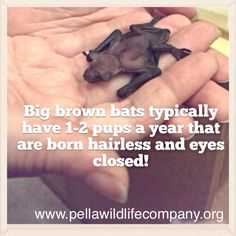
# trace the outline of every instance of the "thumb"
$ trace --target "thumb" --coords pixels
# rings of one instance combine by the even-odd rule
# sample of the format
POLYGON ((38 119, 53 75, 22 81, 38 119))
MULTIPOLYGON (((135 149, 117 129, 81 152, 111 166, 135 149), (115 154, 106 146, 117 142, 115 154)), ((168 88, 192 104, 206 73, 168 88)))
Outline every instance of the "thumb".
MULTIPOLYGON (((54 173, 77 179, 83 179, 88 185, 92 187, 100 193, 109 198, 122 203, 126 202, 128 193, 128 185, 129 185, 127 168, 122 167, 96 167, 93 163, 94 158, 101 157, 104 152, 98 150, 92 151, 87 149, 88 136, 79 134, 67 134, 63 131, 66 121, 61 119, 50 118, 46 122, 36 118, 24 118, 23 113, 13 109, 9 109, 8 116, 8 177, 27 176, 33 176, 45 173, 54 173), (56 134, 51 132, 48 134, 43 133, 37 134, 22 134, 22 121, 25 119, 29 125, 58 125, 63 128, 61 134, 56 134), (25 143, 29 150, 19 150, 18 145, 20 141, 25 143), (42 144, 42 150, 36 150, 32 144, 40 141, 42 144), (63 143, 60 149, 52 150, 48 150, 48 141, 52 147, 63 143), (76 146, 78 147, 79 143, 83 143, 83 149, 74 150, 76 146), (61 148, 66 146, 67 145, 66 149, 61 148)), ((118 158, 118 153, 114 151, 105 151, 108 158, 118 158)))
MULTIPOLYGON (((105 153, 108 158, 118 158, 118 153, 114 151, 90 150, 88 148, 88 138, 91 136, 85 135, 69 135, 67 134, 62 137, 56 137, 54 141, 59 142, 62 140, 68 144, 68 146, 73 145, 83 145, 82 150, 60 150, 49 152, 51 151, 46 151, 47 167, 48 171, 67 176, 76 179, 81 178, 90 186, 96 190, 100 193, 109 198, 118 202, 122 203, 126 202, 128 193, 128 189, 129 181, 127 169, 125 167, 121 167, 95 166, 94 161, 96 158, 100 158, 105 153), (60 140, 56 141, 58 138, 60 140)), ((101 140, 96 140, 97 143, 101 140)))

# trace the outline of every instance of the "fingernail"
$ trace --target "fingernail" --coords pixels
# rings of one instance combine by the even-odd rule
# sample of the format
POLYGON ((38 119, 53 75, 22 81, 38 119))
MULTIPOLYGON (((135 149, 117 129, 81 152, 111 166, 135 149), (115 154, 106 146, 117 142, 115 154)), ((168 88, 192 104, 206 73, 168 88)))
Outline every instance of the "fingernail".
POLYGON ((230 81, 228 80, 221 80, 223 81, 218 81, 218 83, 222 84, 227 83, 230 81))
POLYGON ((128 194, 128 190, 126 186, 118 180, 112 176, 108 174, 101 172, 96 172, 89 174, 85 181, 86 181, 87 184, 96 190, 100 193, 107 197, 120 203, 125 203, 127 200, 128 194))
POLYGON ((187 137, 184 139, 187 141, 191 139, 195 136, 195 133, 191 134, 187 137))
POLYGON ((229 123, 229 120, 224 120, 226 121, 218 121, 221 123, 229 123))
POLYGON ((196 15, 191 18, 191 21, 194 21, 199 20, 199 12, 197 12, 196 15))

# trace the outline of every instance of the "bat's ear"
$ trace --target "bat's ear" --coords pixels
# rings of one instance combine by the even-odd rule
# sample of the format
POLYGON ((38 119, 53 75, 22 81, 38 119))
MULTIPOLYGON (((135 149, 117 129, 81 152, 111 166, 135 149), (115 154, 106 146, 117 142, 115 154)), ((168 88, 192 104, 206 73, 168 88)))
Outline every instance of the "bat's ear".
POLYGON ((110 81, 111 77, 112 79, 112 72, 106 72, 102 73, 102 79, 107 82, 110 81))
POLYGON ((82 53, 84 54, 88 62, 92 62, 93 60, 93 55, 92 57, 93 53, 92 55, 91 51, 87 52, 83 51, 82 53))

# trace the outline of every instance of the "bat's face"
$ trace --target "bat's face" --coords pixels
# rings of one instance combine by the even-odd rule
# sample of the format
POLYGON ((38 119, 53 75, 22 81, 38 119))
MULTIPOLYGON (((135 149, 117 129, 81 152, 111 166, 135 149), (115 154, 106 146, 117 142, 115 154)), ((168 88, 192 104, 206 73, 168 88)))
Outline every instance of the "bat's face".
POLYGON ((88 70, 87 68, 84 74, 84 78, 87 82, 91 83, 95 83, 101 81, 108 81, 112 78, 112 74, 113 75, 111 71, 102 72, 89 67, 88 70))
POLYGON ((109 81, 113 76, 119 72, 119 63, 118 59, 114 56, 109 54, 102 54, 102 53, 95 56, 93 60, 89 67, 85 70, 85 72, 83 76, 85 80, 91 83, 95 83, 101 81, 109 81))

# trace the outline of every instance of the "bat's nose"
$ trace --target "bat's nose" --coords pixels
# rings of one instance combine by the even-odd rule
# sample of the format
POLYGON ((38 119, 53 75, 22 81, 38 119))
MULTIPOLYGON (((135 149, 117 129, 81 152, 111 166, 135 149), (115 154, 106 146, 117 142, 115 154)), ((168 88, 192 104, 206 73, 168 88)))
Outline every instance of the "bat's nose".
POLYGON ((92 81, 92 76, 91 78, 90 73, 88 69, 86 69, 83 75, 84 79, 85 81, 86 79, 86 81, 91 83, 92 81))
POLYGON ((85 80, 90 83, 94 83, 99 81, 98 77, 94 74, 96 73, 93 73, 93 70, 92 72, 89 68, 85 70, 84 75, 83 74, 84 80, 85 80))

